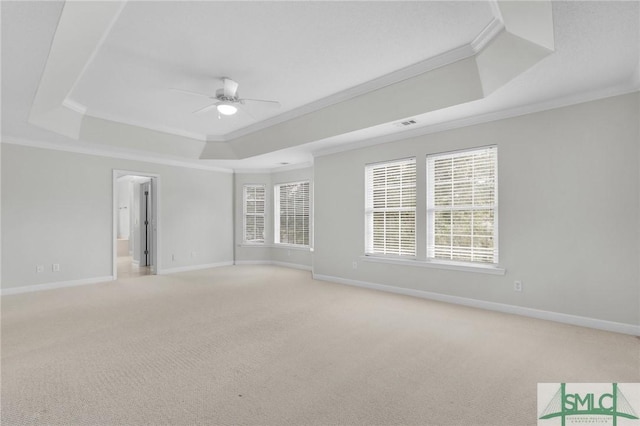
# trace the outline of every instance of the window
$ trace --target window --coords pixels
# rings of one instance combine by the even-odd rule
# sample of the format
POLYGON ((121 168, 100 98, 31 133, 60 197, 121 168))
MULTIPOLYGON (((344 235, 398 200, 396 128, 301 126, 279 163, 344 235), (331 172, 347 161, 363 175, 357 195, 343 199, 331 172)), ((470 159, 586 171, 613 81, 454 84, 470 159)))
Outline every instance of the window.
POLYGON ((366 196, 365 205, 366 239, 365 254, 373 254, 407 256, 416 256, 416 169, 415 158, 391 162, 367 165, 365 173, 366 196))
POLYGON ((280 184, 275 186, 274 202, 276 211, 275 214, 275 243, 308 246, 309 244, 310 227, 309 202, 310 198, 309 193, 309 182, 300 182, 296 183, 280 184))
POLYGON ((265 185, 244 185, 243 190, 244 220, 244 236, 243 238, 245 243, 264 243, 265 223, 265 185))
POLYGON ((427 156, 427 258, 467 262, 498 263, 497 216, 498 212, 497 187, 497 147, 493 146, 478 149, 427 156))

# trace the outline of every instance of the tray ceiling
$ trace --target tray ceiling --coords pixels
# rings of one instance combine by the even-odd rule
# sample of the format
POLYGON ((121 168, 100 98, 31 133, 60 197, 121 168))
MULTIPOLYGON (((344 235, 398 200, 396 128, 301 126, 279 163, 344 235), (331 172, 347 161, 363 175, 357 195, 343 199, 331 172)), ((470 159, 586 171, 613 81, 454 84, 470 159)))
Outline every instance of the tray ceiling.
POLYGON ((466 2, 234 2, 202 1, 22 2, 4 1, 2 6, 2 134, 5 141, 204 167, 243 169, 275 169, 283 163, 309 163, 315 154, 326 153, 638 90, 640 86, 640 3, 623 1, 525 2, 482 1, 466 2), (213 94, 222 84, 220 77, 231 77, 240 83, 240 97, 279 100, 281 108, 249 104, 235 116, 219 118, 215 112, 191 114, 210 101, 169 89, 174 88, 213 94), (410 120, 416 123, 406 127, 397 123, 410 120))

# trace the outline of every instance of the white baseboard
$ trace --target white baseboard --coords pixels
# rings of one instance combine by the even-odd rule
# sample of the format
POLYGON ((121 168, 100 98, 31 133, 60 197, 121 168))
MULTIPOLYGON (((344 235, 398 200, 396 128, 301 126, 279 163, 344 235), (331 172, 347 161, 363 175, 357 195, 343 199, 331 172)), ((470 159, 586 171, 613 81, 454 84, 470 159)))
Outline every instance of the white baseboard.
POLYGON ((4 296, 32 292, 61 288, 70 287, 93 284, 111 281, 115 280, 113 276, 105 276, 103 277, 97 277, 85 279, 66 281, 57 282, 40 284, 24 286, 20 287, 4 288, 0 290, 0 295, 4 296))
POLYGON ((308 271, 312 271, 311 266, 285 262, 265 260, 259 260, 255 261, 235 261, 235 265, 272 265, 285 267, 294 269, 298 269, 308 271))
POLYGON ((222 262, 207 264, 194 265, 182 267, 171 268, 163 269, 157 273, 160 275, 171 274, 173 273, 184 272, 213 268, 225 266, 231 266, 234 264, 233 261, 225 261, 227 262, 222 262))
POLYGON ((488 310, 518 315, 545 320, 585 327, 631 335, 640 336, 640 325, 621 323, 591 318, 518 306, 448 295, 420 290, 410 289, 343 278, 318 274, 313 274, 314 279, 365 288, 422 298, 488 310))

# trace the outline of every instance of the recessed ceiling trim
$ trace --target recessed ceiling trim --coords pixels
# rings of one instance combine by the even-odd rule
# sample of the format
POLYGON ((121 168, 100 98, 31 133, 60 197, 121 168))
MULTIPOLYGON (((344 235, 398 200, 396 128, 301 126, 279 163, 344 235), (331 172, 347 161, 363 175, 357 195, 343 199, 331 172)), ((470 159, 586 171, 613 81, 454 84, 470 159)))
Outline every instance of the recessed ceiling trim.
MULTIPOLYGON (((223 138, 224 141, 232 140, 267 128, 301 116, 382 88, 419 75, 475 55, 505 28, 500 20, 494 18, 471 43, 466 44, 433 57, 353 87, 338 93, 310 103, 267 120, 262 121, 230 133, 223 138)), ((208 136, 208 141, 219 141, 208 136)))
POLYGON ((473 115, 445 122, 408 129, 404 131, 367 139, 363 139, 346 144, 318 150, 312 153, 314 158, 353 150, 375 145, 403 140, 430 134, 511 118, 565 107, 616 96, 620 96, 640 91, 636 88, 627 84, 623 84, 616 87, 568 96, 552 100, 524 106, 506 109, 479 115, 473 115))
POLYGON ((107 25, 101 37, 97 42, 94 47, 92 52, 85 63, 83 67, 78 74, 74 82, 68 92, 65 102, 69 97, 85 74, 91 64, 104 43, 121 14, 126 5, 128 0, 120 0, 121 5, 115 13, 111 20, 107 25))
POLYGON ((491 8, 492 13, 494 17, 498 20, 502 22, 504 21, 498 2, 498 0, 489 0, 488 2, 491 8))
POLYGON ((43 128, 76 139, 79 133, 83 115, 77 110, 83 110, 81 105, 67 102, 66 107, 64 103, 72 87, 77 83, 79 73, 87 67, 87 61, 96 51, 95 45, 105 38, 104 30, 114 23, 124 6, 124 2, 103 2, 95 5, 85 2, 66 2, 63 8, 50 48, 48 58, 33 100, 29 114, 28 122, 43 128))
POLYGON ((270 173, 277 173, 308 168, 312 168, 314 164, 312 160, 311 162, 306 162, 275 167, 276 168, 258 168, 260 169, 242 168, 234 169, 234 173, 241 174, 247 174, 270 173))
POLYGON ((62 105, 82 115, 86 113, 87 107, 79 103, 68 98, 67 98, 63 101, 62 105))
POLYGON ((470 44, 471 48, 473 49, 476 54, 483 50, 499 33, 505 30, 504 23, 500 19, 494 18, 480 33, 470 44))
POLYGON ((194 163, 183 160, 150 156, 148 152, 143 153, 123 152, 118 152, 111 149, 104 149, 91 145, 77 146, 79 145, 62 145, 58 143, 41 141, 37 141, 16 137, 9 135, 2 135, 1 143, 45 149, 110 158, 129 160, 147 163, 187 168, 228 173, 233 173, 232 169, 220 167, 203 165, 202 163, 194 163))

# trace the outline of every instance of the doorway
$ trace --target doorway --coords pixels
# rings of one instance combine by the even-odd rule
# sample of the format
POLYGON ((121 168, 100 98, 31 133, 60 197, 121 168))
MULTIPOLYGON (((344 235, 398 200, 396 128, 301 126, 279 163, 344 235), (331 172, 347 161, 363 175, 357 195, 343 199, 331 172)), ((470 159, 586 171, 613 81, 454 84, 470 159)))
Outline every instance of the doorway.
POLYGON ((130 278, 154 274, 158 272, 157 264, 158 246, 158 207, 157 199, 159 179, 157 175, 127 171, 121 171, 114 170, 113 186, 114 190, 114 236, 113 273, 114 279, 121 278, 130 278))

